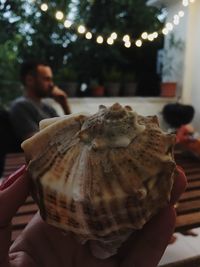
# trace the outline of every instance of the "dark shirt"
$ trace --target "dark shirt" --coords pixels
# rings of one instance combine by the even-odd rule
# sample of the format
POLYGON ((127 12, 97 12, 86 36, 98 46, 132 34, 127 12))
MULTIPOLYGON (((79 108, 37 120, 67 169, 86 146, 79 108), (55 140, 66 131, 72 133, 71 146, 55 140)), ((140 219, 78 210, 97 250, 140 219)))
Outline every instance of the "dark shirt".
POLYGON ((11 121, 14 128, 15 132, 18 137, 22 141, 33 133, 38 131, 39 129, 39 122, 43 119, 55 117, 59 116, 58 115, 54 109, 46 104, 41 102, 40 103, 36 102, 29 98, 23 96, 18 98, 12 102, 10 109, 11 121))

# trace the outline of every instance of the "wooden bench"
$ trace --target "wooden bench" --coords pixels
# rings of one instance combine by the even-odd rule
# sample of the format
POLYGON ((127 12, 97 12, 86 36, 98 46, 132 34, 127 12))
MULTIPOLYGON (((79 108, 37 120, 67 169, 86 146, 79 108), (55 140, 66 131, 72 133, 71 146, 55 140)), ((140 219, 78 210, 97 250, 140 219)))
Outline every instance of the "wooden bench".
MULTIPOLYGON (((188 230, 200 226, 200 160, 195 159, 190 157, 186 157, 177 151, 176 150, 175 157, 177 163, 184 168, 188 181, 188 185, 186 190, 181 197, 177 205, 177 218, 175 231, 180 232, 188 230)), ((28 197, 24 205, 20 207, 17 213, 13 219, 13 228, 12 241, 19 235, 22 230, 34 215, 38 209, 32 198, 28 197)), ((6 158, 5 165, 4 176, 8 175, 14 171, 24 163, 24 154, 9 154, 6 158)))
POLYGON ((184 170, 185 171, 188 182, 188 184, 186 190, 182 195, 179 200, 177 204, 177 209, 176 231, 179 232, 185 231, 200 226, 200 160, 190 156, 184 155, 179 151, 175 151, 175 157, 177 164, 179 164, 184 170))

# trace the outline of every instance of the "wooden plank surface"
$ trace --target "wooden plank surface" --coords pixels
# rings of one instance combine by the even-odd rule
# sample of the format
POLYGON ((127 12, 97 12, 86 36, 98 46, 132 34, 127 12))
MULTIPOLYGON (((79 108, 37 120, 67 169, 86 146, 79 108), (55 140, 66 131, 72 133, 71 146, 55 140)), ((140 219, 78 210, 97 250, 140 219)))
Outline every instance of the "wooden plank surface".
POLYGON ((190 213, 196 211, 200 211, 200 201, 198 198, 197 200, 193 200, 180 203, 180 201, 177 205, 177 212, 179 216, 179 214, 183 214, 190 213))
POLYGON ((22 215, 35 213, 38 209, 37 205, 34 203, 32 204, 30 204, 22 205, 19 209, 16 214, 17 216, 22 215))
POLYGON ((13 217, 12 222, 12 227, 15 229, 23 229, 32 218, 34 214, 27 214, 18 216, 17 215, 13 217))
POLYGON ((177 209, 176 231, 186 231, 193 228, 198 227, 200 226, 200 160, 196 158, 189 156, 182 155, 181 153, 177 154, 175 152, 175 157, 177 164, 178 164, 184 168, 188 182, 188 184, 186 190, 182 195, 177 205, 177 209))
POLYGON ((7 154, 5 160, 5 164, 2 177, 5 178, 9 176, 9 175, 15 171, 24 164, 25 164, 25 160, 24 155, 23 153, 10 153, 12 154, 7 154))
POLYGON ((187 188, 186 192, 184 192, 180 198, 179 202, 184 201, 188 201, 196 199, 199 199, 200 197, 200 190, 188 190, 187 188))
POLYGON ((194 212, 187 214, 177 216, 176 224, 176 228, 180 230, 178 231, 185 231, 187 229, 196 228, 194 227, 199 227, 200 221, 200 211, 196 212, 194 212))
POLYGON ((194 180, 196 181, 192 180, 191 182, 191 179, 187 186, 187 190, 193 190, 200 189, 200 180, 194 180))

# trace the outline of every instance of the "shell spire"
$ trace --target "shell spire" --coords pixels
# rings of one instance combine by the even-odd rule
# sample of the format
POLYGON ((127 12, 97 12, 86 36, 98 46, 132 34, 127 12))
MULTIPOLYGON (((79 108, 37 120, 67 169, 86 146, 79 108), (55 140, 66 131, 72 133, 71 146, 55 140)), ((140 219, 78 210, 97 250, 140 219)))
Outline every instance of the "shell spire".
POLYGON ((91 142, 93 149, 105 149, 108 147, 127 147, 132 141, 136 137, 144 131, 145 127, 146 126, 138 124, 137 119, 137 114, 128 108, 127 107, 123 108, 119 103, 114 103, 111 107, 107 108, 101 105, 99 108, 99 112, 95 114, 85 121, 79 133, 80 139, 84 142, 91 142))

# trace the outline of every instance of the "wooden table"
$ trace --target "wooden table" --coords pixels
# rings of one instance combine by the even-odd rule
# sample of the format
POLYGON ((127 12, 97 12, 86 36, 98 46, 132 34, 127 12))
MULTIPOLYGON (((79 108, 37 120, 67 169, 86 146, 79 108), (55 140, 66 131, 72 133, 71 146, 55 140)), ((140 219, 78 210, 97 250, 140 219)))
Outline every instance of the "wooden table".
POLYGON ((176 152, 175 156, 176 160, 177 164, 178 164, 183 167, 184 171, 185 171, 188 182, 188 184, 186 190, 182 195, 179 200, 177 204, 177 212, 176 231, 181 232, 181 231, 185 231, 200 226, 200 160, 196 158, 190 156, 184 155, 181 152, 177 151, 176 152))
MULTIPOLYGON (((186 190, 181 197, 177 205, 177 218, 175 231, 180 232, 188 230, 200 226, 200 160, 195 159, 190 157, 186 157, 177 151, 176 150, 175 156, 177 163, 184 168, 188 181, 188 185, 186 190)), ((32 198, 29 196, 23 206, 22 205, 13 219, 13 231, 12 240, 16 240, 15 239, 30 220, 38 209, 32 198)), ((7 155, 5 163, 5 167, 3 176, 5 177, 14 171, 24 163, 24 158, 23 154, 11 154, 7 155)))

